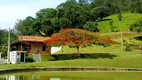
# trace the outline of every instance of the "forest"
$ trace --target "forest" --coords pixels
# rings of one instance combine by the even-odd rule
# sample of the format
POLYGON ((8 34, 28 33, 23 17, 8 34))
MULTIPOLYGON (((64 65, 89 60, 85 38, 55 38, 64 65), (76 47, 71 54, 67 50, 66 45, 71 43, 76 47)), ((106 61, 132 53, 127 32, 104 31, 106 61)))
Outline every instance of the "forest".
POLYGON ((41 35, 40 32, 46 33, 45 34, 46 36, 50 36, 50 35, 59 31, 62 29, 69 28, 78 28, 94 32, 98 32, 99 31, 97 22, 102 21, 104 17, 109 16, 114 14, 118 14, 121 19, 121 13, 142 13, 142 0, 77 0, 66 0, 66 2, 64 3, 59 4, 55 9, 53 8, 46 8, 42 9, 37 12, 35 17, 28 16, 23 20, 19 19, 16 23, 15 28, 16 34, 21 35, 41 35))

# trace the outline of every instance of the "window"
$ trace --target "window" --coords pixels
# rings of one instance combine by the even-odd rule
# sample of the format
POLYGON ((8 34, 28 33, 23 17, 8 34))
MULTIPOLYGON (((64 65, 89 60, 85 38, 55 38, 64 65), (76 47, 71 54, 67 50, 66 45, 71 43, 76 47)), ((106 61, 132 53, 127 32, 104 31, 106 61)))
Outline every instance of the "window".
POLYGON ((20 55, 20 53, 17 53, 17 55, 20 55))

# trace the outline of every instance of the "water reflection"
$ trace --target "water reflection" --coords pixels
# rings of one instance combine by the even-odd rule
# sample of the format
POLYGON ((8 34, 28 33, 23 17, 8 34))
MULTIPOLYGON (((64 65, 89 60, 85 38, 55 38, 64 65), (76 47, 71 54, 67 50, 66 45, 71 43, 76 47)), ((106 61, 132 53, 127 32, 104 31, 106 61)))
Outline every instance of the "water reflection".
POLYGON ((37 73, 39 72, 35 73, 31 72, 32 73, 18 73, 11 75, 13 74, 9 75, 11 74, 4 75, 0 75, 0 80, 142 80, 142 75, 141 77, 142 73, 140 72, 41 72, 37 73))
POLYGON ((42 77, 36 75, 35 77, 35 75, 31 76, 21 76, 23 75, 19 76, 12 75, 9 75, 5 76, 0 76, 0 80, 61 80, 61 78, 51 77, 46 77, 48 76, 42 77))

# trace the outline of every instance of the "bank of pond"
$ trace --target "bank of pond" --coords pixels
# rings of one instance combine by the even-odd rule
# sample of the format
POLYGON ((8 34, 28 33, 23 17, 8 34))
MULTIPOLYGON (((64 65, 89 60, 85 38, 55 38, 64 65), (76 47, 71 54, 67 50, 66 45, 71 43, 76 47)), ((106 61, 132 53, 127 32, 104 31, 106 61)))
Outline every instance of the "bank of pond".
POLYGON ((61 71, 59 72, 29 72, 13 73, 0 75, 0 80, 141 80, 142 78, 142 72, 81 72, 83 71, 73 72, 74 71, 66 72, 61 71))

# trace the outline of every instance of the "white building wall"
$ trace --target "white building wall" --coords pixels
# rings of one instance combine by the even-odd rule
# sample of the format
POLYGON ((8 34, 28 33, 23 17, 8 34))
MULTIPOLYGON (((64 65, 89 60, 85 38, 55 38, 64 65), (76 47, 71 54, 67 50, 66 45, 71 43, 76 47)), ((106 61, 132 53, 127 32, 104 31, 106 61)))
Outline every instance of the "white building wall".
POLYGON ((24 63, 25 61, 25 57, 26 51, 11 51, 10 54, 10 63, 12 64, 21 63, 21 54, 25 53, 24 54, 24 63), (19 54, 19 55, 18 56, 18 54, 19 54))
POLYGON ((10 54, 10 63, 15 64, 16 64, 16 59, 17 55, 16 57, 16 51, 11 51, 10 54))
POLYGON ((62 46, 58 47, 51 47, 51 54, 53 54, 61 50, 62 46))
POLYGON ((62 80, 59 78, 52 78, 51 76, 50 80, 62 80))
POLYGON ((6 64, 7 63, 7 59, 1 59, 0 62, 0 64, 6 64))

